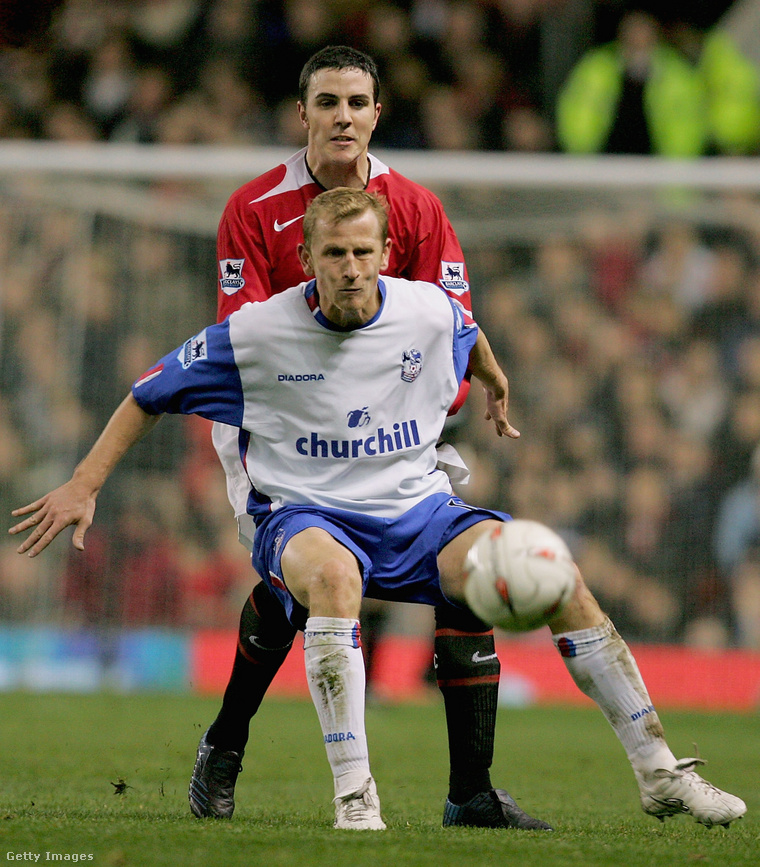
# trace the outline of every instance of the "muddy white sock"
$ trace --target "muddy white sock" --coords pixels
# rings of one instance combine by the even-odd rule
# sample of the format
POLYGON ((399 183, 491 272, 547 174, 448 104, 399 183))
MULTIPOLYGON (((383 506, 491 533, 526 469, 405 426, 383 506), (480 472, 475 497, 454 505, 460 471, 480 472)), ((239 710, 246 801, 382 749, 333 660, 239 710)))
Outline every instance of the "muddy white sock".
POLYGON ((636 773, 647 773, 659 768, 674 768, 676 760, 665 741, 663 729, 631 651, 607 618, 604 623, 596 627, 554 635, 553 639, 570 673, 580 690, 598 704, 623 746, 636 773))
POLYGON ((324 617, 311 617, 307 620, 304 632, 304 648, 306 675, 311 695, 321 726, 328 759, 334 776, 336 796, 357 790, 370 776, 368 751, 365 728, 365 670, 361 646, 359 621, 353 619, 324 617))

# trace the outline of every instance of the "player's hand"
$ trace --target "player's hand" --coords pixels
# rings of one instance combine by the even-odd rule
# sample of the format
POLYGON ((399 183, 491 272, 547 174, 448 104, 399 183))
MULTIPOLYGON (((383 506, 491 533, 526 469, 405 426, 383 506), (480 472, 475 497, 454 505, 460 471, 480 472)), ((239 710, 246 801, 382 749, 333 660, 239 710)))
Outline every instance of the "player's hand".
POLYGON ((485 388, 486 402, 487 409, 485 415, 485 420, 493 420, 496 430, 498 436, 505 436, 516 439, 520 437, 520 432, 510 424, 507 417, 508 401, 508 386, 505 379, 503 387, 497 388, 485 388))
POLYGON ((27 553, 29 557, 34 557, 45 549, 62 530, 71 525, 77 525, 72 541, 75 548, 83 551, 85 533, 92 523, 95 509, 96 494, 72 479, 65 484, 26 506, 13 510, 11 514, 15 517, 30 516, 9 529, 11 536, 31 529, 32 531, 16 550, 20 554, 27 553))

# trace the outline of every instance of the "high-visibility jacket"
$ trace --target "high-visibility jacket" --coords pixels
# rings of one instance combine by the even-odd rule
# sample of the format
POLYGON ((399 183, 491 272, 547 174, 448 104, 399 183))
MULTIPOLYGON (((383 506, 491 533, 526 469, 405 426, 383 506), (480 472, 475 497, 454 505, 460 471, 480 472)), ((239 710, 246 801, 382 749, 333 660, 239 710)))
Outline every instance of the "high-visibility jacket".
POLYGON ((699 70, 703 79, 707 97, 709 132, 714 147, 719 153, 742 155, 756 153, 760 145, 760 70, 757 65, 743 55, 729 33, 721 29, 713 29, 705 38, 699 62, 699 70))
MULTIPOLYGON (((694 157, 705 153, 708 139, 704 87, 699 72, 675 50, 665 45, 658 45, 653 52, 651 72, 643 88, 644 111, 653 153, 670 157, 694 157)), ((603 152, 614 122, 624 83, 624 64, 618 42, 612 42, 588 52, 574 67, 559 94, 557 105, 557 138, 563 150, 577 155, 603 152)))

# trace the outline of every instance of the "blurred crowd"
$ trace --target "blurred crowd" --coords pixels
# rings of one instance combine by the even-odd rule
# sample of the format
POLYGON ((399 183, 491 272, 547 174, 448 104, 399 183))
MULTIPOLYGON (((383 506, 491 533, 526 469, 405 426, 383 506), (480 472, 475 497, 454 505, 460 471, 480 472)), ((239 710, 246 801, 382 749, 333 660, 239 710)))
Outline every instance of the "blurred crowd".
POLYGON ((523 436, 506 447, 478 417, 477 394, 459 442, 473 470, 473 484, 462 495, 557 527, 572 546, 587 582, 624 633, 645 641, 685 641, 699 645, 760 647, 760 202, 738 198, 730 206, 744 215, 742 228, 705 224, 676 215, 651 225, 619 214, 587 215, 574 232, 548 238, 528 250, 508 251, 497 260, 487 259, 473 283, 489 287, 476 296, 476 310, 510 379, 510 417, 523 436))
POLYGON ((732 2, 719 0, 694 4, 615 0, 262 0, 46 0, 47 26, 28 20, 34 34, 0 49, 0 138, 39 138, 62 141, 299 145, 304 133, 292 108, 301 64, 325 44, 346 43, 365 50, 376 58, 381 72, 384 116, 375 136, 375 147, 483 150, 660 153, 685 156, 715 153, 755 153, 760 143, 760 79, 753 48, 734 35, 742 26, 716 27, 732 2))
MULTIPOLYGON (((631 640, 688 642, 696 645, 760 647, 760 201, 734 196, 703 211, 733 215, 731 223, 700 219, 676 208, 668 219, 631 211, 587 213, 565 232, 528 241, 466 246, 477 313, 511 382, 510 419, 523 433, 518 441, 498 439, 484 418, 483 398, 478 386, 445 432, 471 467, 472 481, 458 492, 469 501, 547 522, 568 540, 590 586, 631 640)), ((0 208, 3 282, 0 309, 0 506, 5 514, 66 478, 133 380, 166 351, 215 317, 207 265, 214 262, 213 239, 132 225, 55 209, 22 213, 10 203, 0 208)), ((84 555, 61 544, 34 561, 18 557, 10 540, 0 551, 0 608, 6 621, 52 617, 76 624, 232 626, 251 583, 247 554, 239 542, 206 421, 168 417, 128 457, 101 494, 96 525, 90 530, 84 555)))
MULTIPOLYGON (((524 433, 517 442, 497 440, 485 420, 478 387, 446 432, 468 461, 473 480, 459 492, 469 501, 544 521, 564 534, 597 596, 628 639, 760 648, 760 201, 735 194, 648 212, 638 208, 583 212, 567 232, 465 246, 476 311, 511 382, 510 420, 524 433)), ((607 122, 577 104, 585 88, 591 94, 621 37, 648 44, 653 31, 686 95, 707 91, 692 78, 708 43, 713 57, 724 45, 706 42, 725 4, 697 4, 705 17, 652 31, 652 17, 622 15, 628 5, 609 0, 416 0, 404 3, 301 0, 68 0, 54 5, 45 40, 0 49, 0 138, 297 146, 303 142, 293 106, 295 82, 305 57, 328 42, 347 42, 369 50, 382 65, 384 113, 372 143, 403 148, 606 151, 654 152, 674 137, 655 119, 647 136, 627 136, 624 125, 641 118, 643 80, 618 82, 618 105, 607 122)), ((64 480, 129 386, 157 357, 214 318, 214 239, 48 206, 18 208, 9 197, 0 203, 0 507, 5 514, 64 480)), ((10 623, 52 617, 67 623, 233 627, 251 581, 247 555, 238 543, 221 473, 203 420, 167 418, 134 450, 103 492, 84 555, 59 545, 42 559, 18 558, 11 543, 0 546, 0 613, 10 623)), ((709 111, 684 116, 689 153, 755 153, 760 122, 751 107, 758 87, 741 57, 723 78, 744 83, 745 104, 708 126, 709 111)), ((456 201, 443 200, 453 219, 456 201)))
MULTIPOLYGON (((109 219, 51 207, 23 211, 6 201, 0 208, 0 274, 0 508, 4 515, 66 480, 131 385, 160 356, 215 317, 215 296, 206 266, 215 264, 213 241, 109 219)), ((99 498, 96 524, 88 533, 85 553, 72 555, 65 542, 34 561, 18 556, 11 538, 0 547, 0 612, 3 620, 20 623, 51 618, 75 625, 148 624, 221 626, 233 623, 252 583, 248 553, 239 545, 221 471, 210 439, 210 425, 200 418, 169 418, 127 455, 99 498)))

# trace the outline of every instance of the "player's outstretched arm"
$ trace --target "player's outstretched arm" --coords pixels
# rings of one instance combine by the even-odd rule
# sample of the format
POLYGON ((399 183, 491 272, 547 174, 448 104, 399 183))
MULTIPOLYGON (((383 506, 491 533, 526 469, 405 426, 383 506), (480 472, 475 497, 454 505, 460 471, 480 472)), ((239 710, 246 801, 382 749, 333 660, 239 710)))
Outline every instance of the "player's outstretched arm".
POLYGON ((498 363, 483 331, 479 328, 477 340, 470 354, 470 372, 483 384, 486 396, 487 406, 485 418, 494 422, 498 435, 517 439, 521 434, 509 422, 507 417, 509 390, 508 380, 498 363))
POLYGON ((16 551, 33 557, 42 552, 62 530, 71 525, 77 525, 72 541, 75 548, 83 550, 85 533, 93 521, 96 499, 101 487, 128 449, 153 428, 160 416, 149 414, 142 410, 130 393, 116 410, 98 439, 88 454, 77 467, 69 481, 35 501, 12 512, 13 517, 30 516, 8 530, 13 535, 32 529, 16 551))

